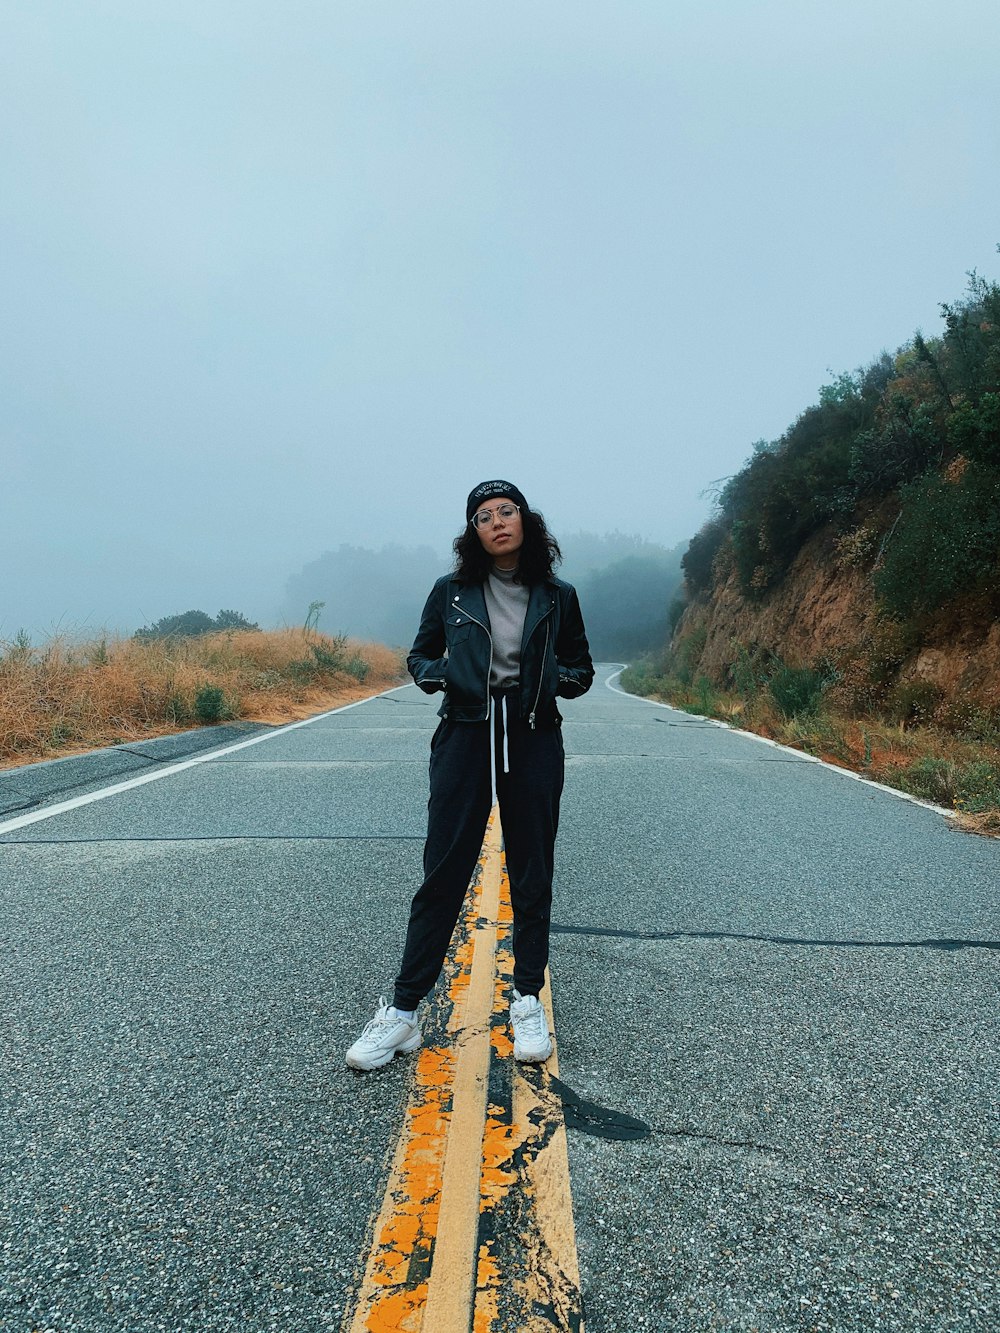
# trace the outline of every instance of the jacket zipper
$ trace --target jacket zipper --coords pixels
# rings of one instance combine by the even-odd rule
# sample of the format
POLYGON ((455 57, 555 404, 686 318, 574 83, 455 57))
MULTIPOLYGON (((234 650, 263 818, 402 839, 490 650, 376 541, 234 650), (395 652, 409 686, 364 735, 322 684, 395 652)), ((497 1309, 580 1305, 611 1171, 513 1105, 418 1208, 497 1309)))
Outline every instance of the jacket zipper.
POLYGON ((534 704, 531 712, 529 715, 529 726, 533 731, 535 728, 535 719, 541 692, 545 657, 549 640, 550 624, 547 620, 545 643, 543 647, 543 652, 542 669, 539 673, 539 683, 534 704))
MULTIPOLYGON (((490 693, 489 680, 492 669, 493 649, 493 641, 491 632, 488 626, 470 613, 466 608, 462 607, 463 614, 486 631, 490 645, 490 655, 486 680, 485 708, 487 721, 490 714, 490 693)), ((540 671, 538 688, 532 710, 529 715, 529 725, 532 730, 536 729, 535 722, 542 686, 542 671, 540 671)), ((548 618, 551 614, 552 604, 542 618, 546 620, 546 634, 543 649, 542 668, 547 650, 550 634, 550 623, 548 618)))
POLYGON ((493 642, 490 628, 463 607, 460 609, 471 620, 482 627, 487 634, 490 645, 490 656, 486 679, 485 707, 486 713, 486 721, 490 716, 490 686, 489 684, 492 667, 493 651, 493 642))

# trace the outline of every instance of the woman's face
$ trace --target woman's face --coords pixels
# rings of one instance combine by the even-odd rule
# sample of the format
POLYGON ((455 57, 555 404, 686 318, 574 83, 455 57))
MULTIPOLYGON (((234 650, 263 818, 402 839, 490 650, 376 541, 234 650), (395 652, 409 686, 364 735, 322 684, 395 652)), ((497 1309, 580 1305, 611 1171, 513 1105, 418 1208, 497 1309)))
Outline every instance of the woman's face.
POLYGON ((483 526, 476 526, 476 533, 485 550, 501 568, 512 568, 517 562, 517 555, 523 544, 523 527, 520 513, 509 500, 501 497, 489 501, 480 507, 477 513, 490 512, 493 521, 483 526), (502 517, 499 510, 515 508, 511 517, 502 517))

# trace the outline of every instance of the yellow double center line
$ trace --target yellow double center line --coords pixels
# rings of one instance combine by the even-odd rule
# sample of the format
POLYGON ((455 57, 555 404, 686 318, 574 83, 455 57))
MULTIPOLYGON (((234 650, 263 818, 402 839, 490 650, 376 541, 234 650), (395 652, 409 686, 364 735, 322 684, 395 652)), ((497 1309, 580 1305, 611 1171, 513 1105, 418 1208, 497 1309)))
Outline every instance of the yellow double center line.
MULTIPOLYGON (((420 1049, 409 1102, 356 1303, 343 1324, 344 1333, 536 1333, 546 1330, 583 1330, 565 1129, 559 1097, 549 1088, 549 1074, 558 1074, 555 1050, 544 1066, 515 1066, 507 1022, 513 963, 510 947, 511 907, 498 818, 494 810, 447 974, 450 1009, 445 1043, 420 1049)), ((549 984, 540 996, 553 1029, 549 984)))

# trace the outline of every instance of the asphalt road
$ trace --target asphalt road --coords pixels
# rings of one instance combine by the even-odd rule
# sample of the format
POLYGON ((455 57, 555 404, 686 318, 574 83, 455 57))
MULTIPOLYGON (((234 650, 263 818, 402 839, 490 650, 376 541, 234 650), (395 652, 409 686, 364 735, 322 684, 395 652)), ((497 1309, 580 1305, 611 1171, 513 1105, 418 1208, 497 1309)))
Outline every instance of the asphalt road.
MULTIPOLYGON (((551 978, 562 1078, 579 1096, 646 1121, 652 1136, 624 1143, 569 1129, 570 1173, 588 1331, 990 1330, 998 1328, 997 1017, 999 843, 956 833, 939 814, 775 748, 605 687, 606 668, 589 696, 566 707, 567 782, 558 852, 551 978)), ((366 1077, 345 1069, 342 1053, 392 979, 420 866, 428 745, 437 703, 410 687, 243 746, 102 799, 12 828, 16 819, 128 779, 120 752, 0 776, 0 900, 6 945, 0 963, 0 1331, 28 1332, 337 1330, 352 1299, 409 1088, 407 1061, 366 1077)), ((140 747, 142 774, 201 740, 140 747)))

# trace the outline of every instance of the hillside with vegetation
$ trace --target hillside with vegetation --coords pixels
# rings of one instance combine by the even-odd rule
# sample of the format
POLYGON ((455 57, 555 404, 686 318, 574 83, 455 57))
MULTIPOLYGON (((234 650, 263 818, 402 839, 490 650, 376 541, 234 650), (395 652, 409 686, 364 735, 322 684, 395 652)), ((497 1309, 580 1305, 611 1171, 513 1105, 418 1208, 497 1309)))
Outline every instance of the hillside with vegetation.
POLYGON ((715 513, 692 540, 684 556, 685 598, 674 607, 675 630, 666 651, 630 672, 631 685, 763 731, 975 816, 982 827, 1000 827, 1000 379, 1000 286, 973 273, 961 300, 942 306, 943 328, 936 337, 917 335, 894 355, 883 353, 864 369, 837 377, 776 441, 756 443, 748 463, 721 488, 715 513))

